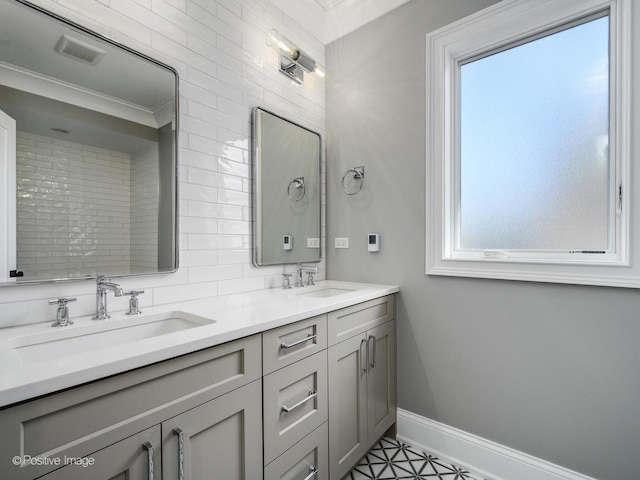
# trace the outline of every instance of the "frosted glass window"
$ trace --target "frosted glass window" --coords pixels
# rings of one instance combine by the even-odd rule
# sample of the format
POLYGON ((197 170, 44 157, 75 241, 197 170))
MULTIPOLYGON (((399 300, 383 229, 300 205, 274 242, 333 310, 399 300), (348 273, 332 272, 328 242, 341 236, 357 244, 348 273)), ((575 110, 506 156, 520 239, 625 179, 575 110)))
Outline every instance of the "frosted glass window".
POLYGON ((609 155, 609 17, 603 16, 461 65, 459 72, 460 103, 456 235, 457 249, 546 250, 608 251, 613 244, 616 188, 611 182, 614 175, 609 155))

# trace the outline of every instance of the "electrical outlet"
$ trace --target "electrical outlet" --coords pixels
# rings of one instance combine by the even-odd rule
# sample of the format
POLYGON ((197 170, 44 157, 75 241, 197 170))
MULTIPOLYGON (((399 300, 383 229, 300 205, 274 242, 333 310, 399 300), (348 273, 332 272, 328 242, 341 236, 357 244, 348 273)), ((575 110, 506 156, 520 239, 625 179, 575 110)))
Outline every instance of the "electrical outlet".
POLYGON ((307 238, 307 248, 320 248, 320 239, 318 238, 307 238))
POLYGON ((349 238, 345 237, 341 238, 336 237, 335 240, 335 248, 338 249, 348 249, 349 247, 349 238))

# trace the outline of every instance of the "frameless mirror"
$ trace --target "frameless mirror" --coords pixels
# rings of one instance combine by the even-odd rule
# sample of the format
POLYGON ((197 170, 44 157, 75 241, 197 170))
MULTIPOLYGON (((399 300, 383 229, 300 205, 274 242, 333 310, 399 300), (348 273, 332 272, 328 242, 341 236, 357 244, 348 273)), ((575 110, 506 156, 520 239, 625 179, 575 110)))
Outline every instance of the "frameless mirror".
POLYGON ((319 134, 275 114, 261 108, 254 108, 252 118, 253 198, 253 263, 258 266, 321 261, 321 212, 320 179, 321 138, 319 134))
POLYGON ((0 188, 6 190, 0 196, 0 282, 11 283, 169 272, 177 269, 176 184, 177 126, 177 75, 174 69, 64 19, 24 0, 0 0, 0 188))

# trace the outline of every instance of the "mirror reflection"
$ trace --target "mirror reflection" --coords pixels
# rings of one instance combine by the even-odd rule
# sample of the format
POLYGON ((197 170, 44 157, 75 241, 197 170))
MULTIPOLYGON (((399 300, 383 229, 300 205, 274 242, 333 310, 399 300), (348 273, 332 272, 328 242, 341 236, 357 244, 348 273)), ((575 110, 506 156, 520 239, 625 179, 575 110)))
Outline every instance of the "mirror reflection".
POLYGON ((319 134, 264 109, 257 108, 253 110, 252 133, 254 220, 253 242, 254 264, 258 266, 308 262, 319 262, 321 258, 320 248, 321 226, 320 168, 321 138, 319 134))
POLYGON ((0 201, 0 260, 0 282, 26 282, 108 275, 112 276, 175 271, 177 267, 176 240, 176 160, 177 76, 173 69, 20 0, 0 0, 0 137, 5 139, 0 145, 0 184, 8 189, 5 201, 0 201))

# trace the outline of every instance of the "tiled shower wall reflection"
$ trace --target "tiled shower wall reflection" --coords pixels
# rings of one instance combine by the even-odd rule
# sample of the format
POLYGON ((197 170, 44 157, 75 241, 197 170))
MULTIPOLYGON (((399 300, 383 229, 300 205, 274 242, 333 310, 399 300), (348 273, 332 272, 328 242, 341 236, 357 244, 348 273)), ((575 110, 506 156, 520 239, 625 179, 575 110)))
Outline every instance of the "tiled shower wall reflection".
POLYGON ((18 269, 24 271, 26 278, 56 278, 72 276, 80 271, 95 271, 99 268, 115 273, 127 273, 130 267, 130 244, 131 216, 130 199, 131 177, 131 157, 126 154, 18 131, 17 140, 17 239, 18 269))
POLYGON ((154 145, 150 149, 133 155, 131 165, 131 240, 130 244, 131 252, 131 272, 154 272, 158 270, 158 209, 159 181, 160 176, 158 160, 158 146, 154 145))

